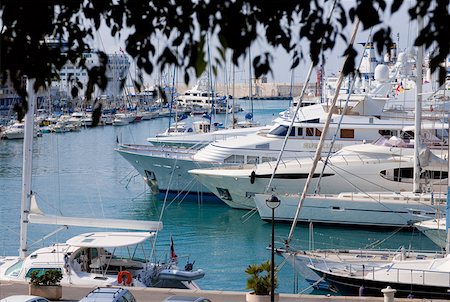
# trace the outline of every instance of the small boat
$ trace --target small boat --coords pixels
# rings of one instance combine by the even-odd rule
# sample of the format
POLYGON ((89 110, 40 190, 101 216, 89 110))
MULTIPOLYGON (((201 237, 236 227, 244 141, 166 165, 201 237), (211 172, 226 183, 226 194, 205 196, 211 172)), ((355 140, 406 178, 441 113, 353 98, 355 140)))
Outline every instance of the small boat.
POLYGON ((205 273, 202 269, 198 269, 194 271, 190 270, 167 269, 166 269, 164 269, 158 273, 157 278, 162 280, 166 280, 187 281, 191 281, 203 278, 205 274, 205 273))

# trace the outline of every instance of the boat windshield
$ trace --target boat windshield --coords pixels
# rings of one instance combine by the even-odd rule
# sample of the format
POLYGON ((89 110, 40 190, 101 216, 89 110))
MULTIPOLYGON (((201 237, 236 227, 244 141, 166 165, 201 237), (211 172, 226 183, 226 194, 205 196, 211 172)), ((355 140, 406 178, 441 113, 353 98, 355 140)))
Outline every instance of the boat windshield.
POLYGON ((17 277, 19 274, 22 268, 23 262, 23 260, 20 260, 6 270, 5 275, 6 276, 13 277, 17 277))
POLYGON ((389 139, 383 136, 382 136, 371 144, 378 146, 397 147, 407 147, 407 143, 402 139, 396 136, 393 136, 389 138, 389 139))

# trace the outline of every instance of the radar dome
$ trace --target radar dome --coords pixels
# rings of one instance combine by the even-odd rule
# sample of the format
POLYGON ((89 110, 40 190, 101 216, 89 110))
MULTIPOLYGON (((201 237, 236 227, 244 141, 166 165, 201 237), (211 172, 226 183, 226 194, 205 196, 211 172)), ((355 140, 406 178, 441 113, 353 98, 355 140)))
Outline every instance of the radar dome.
POLYGON ((389 79, 389 69, 386 65, 380 64, 381 65, 377 65, 375 69, 375 75, 374 73, 375 80, 379 81, 380 82, 387 82, 389 79))

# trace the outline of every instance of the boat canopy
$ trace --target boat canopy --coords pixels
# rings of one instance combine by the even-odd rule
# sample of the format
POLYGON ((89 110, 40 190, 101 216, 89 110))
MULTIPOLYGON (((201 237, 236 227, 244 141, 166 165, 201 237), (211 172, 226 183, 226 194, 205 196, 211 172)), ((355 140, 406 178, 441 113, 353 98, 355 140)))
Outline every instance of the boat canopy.
POLYGON ((56 225, 65 226, 72 226, 117 229, 147 231, 158 231, 162 229, 163 225, 161 221, 130 220, 120 219, 101 219, 78 217, 74 217, 50 215, 46 215, 39 209, 34 194, 31 198, 30 214, 28 216, 29 223, 38 224, 56 225))
POLYGON ((86 233, 73 237, 66 241, 67 245, 78 247, 105 248, 114 248, 130 246, 139 244, 150 238, 156 234, 153 232, 92 232, 90 233, 86 233))

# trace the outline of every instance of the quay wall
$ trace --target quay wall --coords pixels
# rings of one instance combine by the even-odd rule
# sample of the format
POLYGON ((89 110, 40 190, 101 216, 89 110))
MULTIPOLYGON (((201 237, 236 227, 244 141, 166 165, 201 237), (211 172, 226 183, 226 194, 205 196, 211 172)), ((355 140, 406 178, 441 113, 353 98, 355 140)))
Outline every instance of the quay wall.
MULTIPOLYGON (((245 292, 235 291, 191 290, 171 289, 149 288, 129 288, 135 297, 137 302, 159 302, 170 296, 176 295, 193 296, 201 296, 209 299, 213 302, 245 302, 245 292)), ((296 302, 300 301, 305 302, 367 302, 380 302, 384 300, 380 292, 380 297, 359 297, 337 296, 314 295, 292 294, 280 294, 279 302, 296 302)), ((20 283, 14 283, 2 282, 0 285, 0 299, 13 295, 21 295, 28 294, 28 284, 20 283)), ((64 286, 62 301, 78 301, 94 288, 92 287, 72 287, 64 286)), ((400 302, 413 302, 424 301, 421 299, 404 299, 396 298, 395 301, 400 302)), ((447 300, 425 300, 428 301, 449 301, 447 300)))

